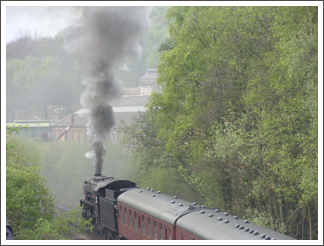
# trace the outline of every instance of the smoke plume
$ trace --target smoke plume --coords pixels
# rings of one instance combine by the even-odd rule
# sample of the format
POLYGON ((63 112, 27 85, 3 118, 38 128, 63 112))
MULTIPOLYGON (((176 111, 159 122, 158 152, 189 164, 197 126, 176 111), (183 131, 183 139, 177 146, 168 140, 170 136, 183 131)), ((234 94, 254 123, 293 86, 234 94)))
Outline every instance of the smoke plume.
POLYGON ((152 7, 84 7, 82 13, 80 24, 82 28, 82 34, 67 43, 66 48, 73 57, 76 63, 77 67, 86 73, 82 82, 86 89, 81 96, 81 105, 90 110, 87 126, 87 134, 92 146, 92 150, 85 155, 94 159, 95 170, 95 174, 101 174, 102 168, 103 158, 106 152, 104 144, 109 136, 111 128, 115 125, 112 107, 108 104, 114 99, 121 96, 122 92, 121 86, 114 77, 114 71, 125 64, 130 57, 140 57, 142 48, 139 43, 139 38, 149 29, 149 15, 152 7))

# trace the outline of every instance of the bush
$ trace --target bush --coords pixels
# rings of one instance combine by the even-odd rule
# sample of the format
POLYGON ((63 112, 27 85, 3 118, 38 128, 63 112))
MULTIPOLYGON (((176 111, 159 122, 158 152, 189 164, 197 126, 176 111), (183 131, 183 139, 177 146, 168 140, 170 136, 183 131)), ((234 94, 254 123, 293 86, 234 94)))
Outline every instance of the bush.
POLYGON ((69 239, 72 235, 79 234, 84 234, 84 229, 88 229, 92 231, 91 220, 85 220, 81 215, 79 207, 78 206, 74 208, 71 207, 71 211, 56 215, 53 220, 49 221, 42 218, 38 219, 35 225, 35 228, 28 228, 22 231, 23 236, 24 234, 24 239, 29 240, 52 240, 69 239))
POLYGON ((6 168, 6 214, 11 225, 13 227, 14 239, 18 240, 35 239, 65 239, 69 233, 74 232, 80 233, 85 227, 89 227, 90 221, 86 222, 81 215, 80 209, 73 209, 68 213, 54 217, 55 197, 47 186, 47 182, 46 178, 41 176, 39 172, 41 167, 42 157, 39 151, 41 145, 26 139, 22 139, 17 136, 10 136, 16 130, 7 128, 6 157, 7 157, 6 168), (77 222, 78 226, 73 225, 77 222))
POLYGON ((7 149, 6 178, 6 213, 13 228, 14 235, 15 239, 21 239, 22 235, 20 233, 21 229, 34 227, 38 219, 50 220, 53 219, 54 213, 54 197, 51 192, 46 186, 46 178, 39 176, 39 155, 37 155, 35 148, 28 144, 27 141, 21 140, 16 136, 7 136, 7 144, 12 147, 7 149))

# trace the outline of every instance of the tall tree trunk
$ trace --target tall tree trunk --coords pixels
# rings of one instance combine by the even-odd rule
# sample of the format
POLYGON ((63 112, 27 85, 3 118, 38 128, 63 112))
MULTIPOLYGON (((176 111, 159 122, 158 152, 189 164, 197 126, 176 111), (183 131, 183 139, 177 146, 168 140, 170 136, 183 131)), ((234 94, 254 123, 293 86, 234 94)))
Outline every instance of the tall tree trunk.
POLYGON ((282 205, 282 201, 283 200, 279 199, 279 204, 280 218, 280 222, 282 225, 284 220, 283 219, 282 205))
POLYGON ((310 240, 312 240, 312 225, 311 218, 310 209, 308 206, 308 218, 309 222, 310 234, 310 240))
POLYGON ((302 240, 304 240, 304 215, 305 207, 303 207, 302 216, 302 240))

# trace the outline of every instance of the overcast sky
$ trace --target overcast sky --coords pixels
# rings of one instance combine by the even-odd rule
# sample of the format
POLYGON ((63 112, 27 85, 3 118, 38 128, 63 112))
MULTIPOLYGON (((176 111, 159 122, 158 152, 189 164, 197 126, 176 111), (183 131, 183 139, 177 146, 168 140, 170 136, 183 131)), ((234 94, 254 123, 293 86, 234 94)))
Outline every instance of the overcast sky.
POLYGON ((40 36, 55 36, 58 32, 60 30, 72 24, 74 20, 80 17, 81 11, 81 7, 75 7, 41 6, 37 7, 29 6, 6 6, 6 43, 7 43, 18 37, 19 33, 28 31, 33 35, 37 34, 40 36))
MULTIPOLYGON (((1 8, 2 6, 1 14, 6 13, 5 23, 6 44, 19 36, 19 33, 29 31, 33 36, 36 32, 40 36, 55 36, 58 31, 72 24, 74 20, 80 16, 82 7, 75 7, 76 2, 60 1, 62 2, 48 2, 44 1, 40 2, 32 2, 28 1, 24 2, 10 1, 1 1, 1 8), (30 5, 34 5, 36 4, 47 5, 51 4, 53 6, 27 6, 30 5)), ((90 1, 83 1, 81 5, 88 6, 100 6, 107 5, 116 6, 120 5, 129 6, 144 6, 148 4, 152 6, 162 6, 185 5, 187 4, 192 5, 238 5, 249 5, 249 2, 236 2, 228 1, 224 2, 220 1, 214 1, 178 2, 173 1, 169 2, 165 1, 157 2, 142 2, 138 1, 134 2, 120 2, 106 1, 102 2, 90 1)), ((263 2, 252 2, 252 5, 260 3, 263 5, 285 5, 286 2, 270 2, 265 1, 263 2)), ((302 5, 306 3, 301 2, 296 5, 302 5)))
MULTIPOLYGON (((40 36, 55 36, 58 31, 72 24, 74 20, 80 16, 82 7, 75 7, 76 2, 60 1, 62 2, 48 2, 44 1, 40 2, 32 2, 28 1, 24 2, 10 1, 1 1, 2 15, 4 10, 6 14, 5 24, 6 43, 18 37, 20 32, 24 32, 29 31, 33 36, 36 32, 40 36), (30 5, 34 5, 37 4, 47 5, 51 4, 53 6, 27 6, 30 5)), ((134 2, 120 2, 106 1, 102 2, 90 1, 83 1, 81 5, 88 6, 100 6, 107 5, 116 6, 120 5, 137 6, 146 6, 148 3, 152 6, 163 6, 184 5, 194 3, 193 5, 238 5, 249 5, 251 2, 213 1, 180 2, 181 4, 174 1, 169 2, 165 1, 157 2, 142 2, 138 1, 134 2)), ((265 6, 274 5, 291 5, 291 3, 281 2, 262 1, 260 2, 253 2, 252 5, 256 5, 260 4, 265 6)), ((296 5, 307 5, 306 2, 297 2, 296 5)))
MULTIPOLYGON (((28 32, 33 35, 37 34, 39 36, 54 36, 61 30, 70 25, 81 15, 82 7, 73 6, 77 2, 67 2, 50 2, 52 6, 18 6, 21 5, 31 5, 32 2, 6 2, 7 6, 3 6, 2 1, 0 5, 5 8, 6 18, 5 17, 6 43, 7 43, 20 36, 18 34, 28 32), (71 6, 63 6, 67 4, 71 6), (54 6, 56 5, 64 5, 62 6, 54 6)), ((99 6, 121 6, 120 2, 99 2, 99 6)), ((87 6, 98 6, 98 2, 92 1, 94 2, 82 2, 82 5, 87 6)), ((141 6, 140 2, 134 2, 127 4, 124 1, 122 5, 135 6, 141 6)), ((155 6, 161 5, 166 6, 166 2, 161 2, 155 6)), ((43 5, 47 5, 50 3, 45 1, 40 3, 43 5)), ((142 4, 143 7, 148 4, 142 4)))

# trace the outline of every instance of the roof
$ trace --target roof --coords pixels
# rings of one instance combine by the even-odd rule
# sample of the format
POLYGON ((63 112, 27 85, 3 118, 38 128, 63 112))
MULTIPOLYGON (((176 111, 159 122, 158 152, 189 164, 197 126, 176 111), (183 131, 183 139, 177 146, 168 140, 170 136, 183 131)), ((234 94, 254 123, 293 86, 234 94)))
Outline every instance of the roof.
MULTIPOLYGON (((50 126, 49 120, 14 120, 14 123, 6 123, 6 126, 14 127, 21 126, 26 126, 30 128, 45 128, 50 126)), ((52 125, 58 121, 59 120, 51 120, 51 123, 52 125)))
POLYGON ((133 208, 137 209, 158 219, 166 221, 167 223, 174 224, 177 218, 181 216, 184 212, 188 211, 189 205, 190 203, 184 200, 172 197, 168 195, 160 193, 160 194, 154 191, 145 189, 134 189, 125 192, 119 196, 117 200, 122 203, 133 208), (174 203, 170 203, 173 199, 174 203), (180 203, 183 206, 179 206, 180 203))
MULTIPOLYGON (((27 124, 32 123, 49 123, 49 120, 14 120, 14 123, 20 124, 25 123, 29 123, 27 124)), ((52 123, 55 122, 59 121, 57 120, 51 120, 52 123)))
MULTIPOLYGON (((131 97, 123 97, 119 99, 112 102, 111 104, 113 107, 115 122, 115 126, 118 126, 121 120, 124 120, 127 125, 132 121, 134 117, 138 116, 138 112, 144 112, 145 110, 144 106, 148 99, 148 96, 133 96, 131 97)), ((83 108, 73 113, 74 117, 74 122, 73 127, 85 127, 88 121, 87 117, 89 113, 89 109, 83 108)), ((66 127, 70 125, 71 121, 71 117, 70 115, 57 122, 51 126, 55 128, 60 127, 66 127)))
POLYGON ((157 69, 148 69, 146 74, 139 79, 141 81, 154 81, 154 83, 157 79, 157 69))
POLYGON ((296 240, 293 238, 269 229, 257 225, 246 220, 241 219, 236 216, 233 216, 226 213, 221 212, 217 212, 213 209, 209 208, 201 208, 197 211, 189 213, 182 217, 177 221, 177 227, 181 228, 188 232, 196 235, 200 238, 206 240, 216 240, 220 239, 225 240, 265 240, 265 237, 262 238, 261 235, 265 235, 271 237, 268 239, 287 240, 296 240), (237 225, 242 225, 244 228, 238 228, 237 225), (256 230, 259 233, 255 233, 256 230), (227 223, 224 221, 227 220, 227 223))
POLYGON ((6 123, 6 126, 14 127, 21 126, 27 126, 29 128, 31 127, 36 128, 40 128, 49 127, 49 123, 6 123))

